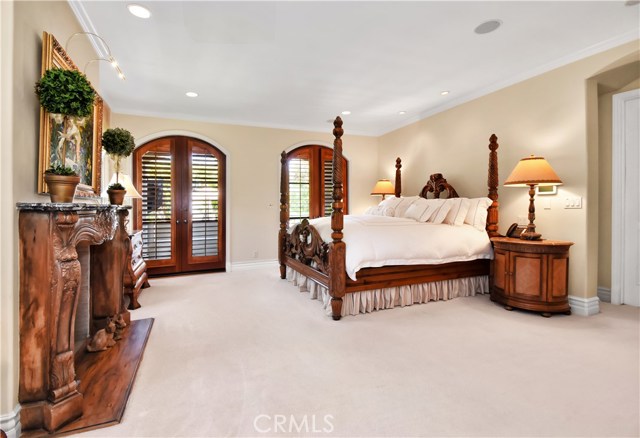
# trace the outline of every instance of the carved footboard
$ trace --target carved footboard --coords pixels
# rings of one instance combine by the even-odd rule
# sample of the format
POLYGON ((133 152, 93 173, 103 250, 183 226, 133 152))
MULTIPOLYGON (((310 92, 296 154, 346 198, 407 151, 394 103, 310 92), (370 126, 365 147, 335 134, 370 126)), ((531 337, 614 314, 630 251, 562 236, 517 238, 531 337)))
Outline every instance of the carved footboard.
POLYGON ((311 225, 307 219, 303 219, 303 221, 294 227, 290 234, 286 234, 284 245, 284 252, 285 256, 291 259, 296 260, 305 265, 320 272, 328 275, 329 265, 329 244, 323 241, 317 230, 311 225))

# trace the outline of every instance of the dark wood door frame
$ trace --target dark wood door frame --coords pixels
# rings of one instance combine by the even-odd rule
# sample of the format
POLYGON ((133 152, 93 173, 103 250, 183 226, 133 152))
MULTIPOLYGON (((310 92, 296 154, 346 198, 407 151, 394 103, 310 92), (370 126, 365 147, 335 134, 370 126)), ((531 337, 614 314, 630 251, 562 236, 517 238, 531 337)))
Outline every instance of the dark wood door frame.
MULTIPOLYGON (((170 226, 172 239, 170 260, 148 260, 148 271, 150 275, 158 275, 201 271, 222 270, 226 269, 226 222, 227 218, 226 199, 226 155, 224 151, 207 141, 193 137, 182 135, 171 135, 152 139, 137 147, 134 153, 134 183, 139 192, 143 194, 141 164, 142 156, 150 150, 160 147, 171 154, 171 213, 170 226), (197 149, 212 155, 218 160, 218 230, 217 253, 213 256, 193 256, 192 246, 193 242, 192 235, 194 223, 192 219, 192 151, 197 149)), ((134 200, 134 228, 142 230, 142 200, 134 200)))

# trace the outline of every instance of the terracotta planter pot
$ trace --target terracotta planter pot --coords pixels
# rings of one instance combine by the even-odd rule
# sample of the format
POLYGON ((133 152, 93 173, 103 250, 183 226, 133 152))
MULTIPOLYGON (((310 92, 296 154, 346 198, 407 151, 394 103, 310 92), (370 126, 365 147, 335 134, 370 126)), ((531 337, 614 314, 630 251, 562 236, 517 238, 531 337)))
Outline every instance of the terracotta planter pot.
POLYGON ((126 192, 126 190, 118 190, 108 189, 107 191, 111 205, 122 205, 123 203, 126 192))
POLYGON ((80 176, 67 176, 45 173, 44 179, 47 185, 50 196, 51 202, 56 203, 69 203, 73 202, 76 189, 80 181, 80 176))

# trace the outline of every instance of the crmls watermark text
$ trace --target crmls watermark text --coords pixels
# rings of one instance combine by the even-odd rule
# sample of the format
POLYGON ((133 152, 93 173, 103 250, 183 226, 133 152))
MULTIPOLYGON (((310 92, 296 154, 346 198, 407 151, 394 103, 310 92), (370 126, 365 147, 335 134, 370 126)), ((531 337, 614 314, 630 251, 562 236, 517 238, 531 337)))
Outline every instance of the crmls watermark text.
POLYGON ((268 414, 260 414, 255 417, 253 422, 254 428, 258 433, 324 433, 328 434, 334 432, 334 427, 333 423, 334 417, 330 414, 320 416, 304 414, 300 416, 279 414, 270 415, 268 414))

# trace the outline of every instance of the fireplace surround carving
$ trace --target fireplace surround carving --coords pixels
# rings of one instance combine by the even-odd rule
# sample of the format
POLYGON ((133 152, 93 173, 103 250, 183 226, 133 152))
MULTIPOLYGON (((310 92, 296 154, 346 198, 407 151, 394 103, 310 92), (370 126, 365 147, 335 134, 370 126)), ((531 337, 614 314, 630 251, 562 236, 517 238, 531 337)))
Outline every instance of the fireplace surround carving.
POLYGON ((125 226, 128 219, 128 207, 102 205, 38 203, 19 203, 20 275, 20 371, 19 400, 21 404, 21 423, 23 431, 42 430, 52 433, 84 414, 83 395, 80 391, 74 356, 74 328, 81 278, 81 266, 77 250, 78 245, 89 245, 90 336, 118 338, 109 327, 114 324, 119 325, 120 333, 130 322, 130 316, 124 305, 123 286, 126 253, 129 244, 125 226))

